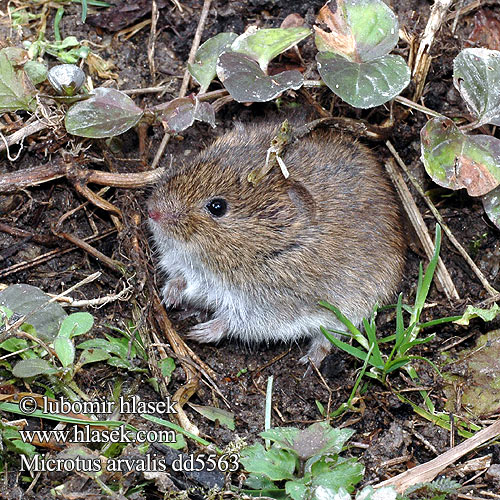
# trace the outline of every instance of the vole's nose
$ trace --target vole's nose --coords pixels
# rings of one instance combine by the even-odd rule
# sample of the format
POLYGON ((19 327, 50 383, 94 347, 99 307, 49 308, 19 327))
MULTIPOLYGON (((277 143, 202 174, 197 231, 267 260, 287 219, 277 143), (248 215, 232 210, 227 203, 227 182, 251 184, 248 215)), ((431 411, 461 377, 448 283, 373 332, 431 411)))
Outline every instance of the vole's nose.
POLYGON ((161 218, 162 216, 160 211, 152 209, 149 209, 148 212, 149 217, 156 222, 158 222, 161 218))

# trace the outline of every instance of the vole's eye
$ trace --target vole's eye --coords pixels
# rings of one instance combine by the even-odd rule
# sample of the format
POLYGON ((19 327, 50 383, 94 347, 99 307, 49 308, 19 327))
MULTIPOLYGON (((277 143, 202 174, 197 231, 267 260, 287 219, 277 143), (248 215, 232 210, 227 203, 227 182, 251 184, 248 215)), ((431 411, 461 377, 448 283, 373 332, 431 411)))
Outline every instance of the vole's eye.
POLYGON ((207 203, 206 208, 214 217, 222 217, 227 211, 227 203, 224 199, 220 198, 216 198, 212 200, 211 200, 207 203))

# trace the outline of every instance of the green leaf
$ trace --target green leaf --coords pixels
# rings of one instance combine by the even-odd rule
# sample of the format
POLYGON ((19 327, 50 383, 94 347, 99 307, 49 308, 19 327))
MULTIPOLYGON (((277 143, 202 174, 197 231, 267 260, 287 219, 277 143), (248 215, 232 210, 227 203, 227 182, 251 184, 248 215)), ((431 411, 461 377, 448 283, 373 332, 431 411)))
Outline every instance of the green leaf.
POLYGON ((316 45, 320 51, 333 52, 343 56, 354 62, 369 62, 386 55, 396 46, 399 37, 398 30, 398 21, 391 9, 381 0, 339 0, 333 4, 327 3, 320 11, 317 21, 324 22, 330 29, 329 33, 315 26, 316 34, 316 45), (335 5, 336 9, 331 8, 335 5))
POLYGON ((22 378, 28 378, 43 374, 49 374, 57 372, 48 362, 43 359, 37 358, 33 359, 27 359, 19 361, 13 368, 12 372, 15 377, 22 378))
POLYGON ((256 490, 271 489, 275 487, 274 483, 268 478, 264 474, 260 474, 250 473, 244 483, 248 487, 256 490))
POLYGON ((189 72, 200 86, 200 93, 204 93, 216 75, 216 66, 218 57, 230 47, 232 43, 238 36, 234 33, 220 33, 206 41, 200 46, 196 53, 195 58, 193 63, 188 65, 189 72))
POLYGON ((353 435, 354 431, 350 429, 342 429, 332 428, 327 422, 318 422, 302 430, 294 428, 276 428, 265 431, 260 434, 262 438, 275 441, 282 448, 294 451, 303 461, 313 456, 327 454, 340 453, 346 441, 353 435))
POLYGON ((36 102, 34 99, 34 89, 22 70, 15 70, 13 65, 5 53, 0 52, 0 113, 19 110, 34 111, 36 107, 36 102))
POLYGON ((96 348, 101 349, 111 354, 113 354, 122 358, 126 358, 127 354, 127 348, 117 343, 113 343, 101 338, 97 338, 82 342, 77 347, 80 349, 89 349, 96 348))
POLYGON ((224 86, 235 100, 239 102, 263 102, 272 100, 286 90, 291 89, 297 89, 301 87, 303 83, 303 77, 297 70, 285 71, 271 77, 266 75, 255 61, 246 55, 232 52, 226 52, 219 57, 217 65, 217 75, 224 86))
POLYGON ((498 316, 500 315, 500 306, 495 303, 488 309, 484 309, 470 305, 467 308, 462 317, 458 320, 454 321, 454 323, 464 326, 468 326, 471 319, 479 317, 485 322, 492 321, 498 316))
POLYGON ((191 126, 195 120, 203 121, 208 123, 215 128, 215 111, 210 103, 200 101, 198 98, 189 96, 189 97, 178 98, 156 108, 159 112, 160 121, 170 130, 174 132, 180 132, 191 126))
POLYGON ((34 85, 36 85, 46 80, 48 71, 45 64, 30 60, 26 62, 23 68, 29 78, 34 85))
POLYGON ((128 130, 136 124, 141 118, 143 114, 143 110, 137 106, 131 98, 122 92, 109 88, 97 88, 89 99, 76 103, 68 110, 65 120, 65 125, 68 132, 74 135, 91 138, 101 138, 117 136, 128 130))
POLYGON ((240 461, 248 472, 252 472, 264 475, 273 481, 287 479, 292 479, 296 464, 296 459, 292 454, 287 451, 278 449, 274 447, 266 451, 262 444, 258 443, 243 449, 240 457, 240 461))
POLYGON ((59 337, 63 337, 70 338, 87 333, 92 327, 94 322, 94 318, 90 313, 86 312, 76 312, 78 313, 73 313, 65 318, 62 323, 58 335, 59 337))
POLYGON ((311 34, 311 32, 308 28, 302 27, 295 27, 293 28, 250 29, 235 39, 231 46, 232 51, 241 53, 246 55, 258 62, 261 69, 265 74, 269 62, 275 57, 292 47, 311 34))
POLYGON ((176 367, 174 359, 170 357, 166 357, 168 358, 161 359, 158 364, 162 375, 164 377, 170 378, 172 374, 176 367))
POLYGON ((352 106, 359 108, 371 108, 385 103, 400 93, 410 83, 410 71, 403 58, 398 55, 387 55, 371 61, 361 63, 350 61, 344 57, 330 52, 319 52, 316 57, 318 70, 326 85, 337 95, 352 106))
POLYGON ((482 197, 483 206, 485 211, 492 222, 500 229, 500 187, 497 187, 482 197))
POLYGON ((465 188, 470 196, 482 196, 497 187, 500 183, 500 140, 488 135, 478 135, 470 136, 463 134, 449 118, 433 118, 427 122, 421 131, 421 144, 422 158, 426 171, 436 183, 444 187, 455 190, 465 188))
POLYGON ((12 337, 0 343, 0 349, 6 350, 8 352, 15 352, 19 351, 28 347, 28 343, 25 339, 21 339, 14 337, 12 337))
POLYGON ((312 465, 311 472, 313 479, 312 483, 315 487, 320 485, 333 490, 343 487, 349 491, 353 491, 353 486, 363 479, 364 470, 364 466, 356 460, 358 458, 352 458, 339 462, 326 461, 326 457, 312 465))
POLYGON ((102 361, 109 359, 111 355, 103 349, 85 349, 81 354, 79 360, 79 364, 83 366, 83 365, 92 363, 102 361))
POLYGON ((500 126, 500 51, 483 48, 468 48, 461 51, 454 60, 454 66, 453 81, 472 114, 478 118, 477 126, 489 123, 500 126))
POLYGON ((107 364, 114 367, 133 371, 134 367, 133 366, 130 362, 125 359, 115 357, 111 357, 107 360, 107 364))
POLYGON ((54 341, 54 347, 57 356, 65 368, 73 364, 75 355, 75 348, 73 342, 68 337, 64 337, 58 336, 54 341))
POLYGON ((44 293, 40 288, 25 284, 14 284, 0 292, 0 304, 21 315, 28 315, 27 322, 33 325, 39 338, 46 341, 52 341, 56 336, 63 320, 67 315, 63 308, 55 302, 48 303, 51 297, 44 293))
POLYGON ((216 407, 196 405, 197 404, 191 404, 190 406, 204 416, 213 422, 218 421, 223 425, 231 430, 235 431, 234 414, 230 412, 216 407))

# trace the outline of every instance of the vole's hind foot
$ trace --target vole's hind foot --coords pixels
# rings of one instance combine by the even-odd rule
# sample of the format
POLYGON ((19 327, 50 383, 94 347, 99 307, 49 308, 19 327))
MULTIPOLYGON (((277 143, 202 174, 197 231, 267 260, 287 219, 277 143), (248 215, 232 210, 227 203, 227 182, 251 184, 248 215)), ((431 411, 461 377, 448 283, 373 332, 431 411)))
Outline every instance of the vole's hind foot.
MULTIPOLYGON (((303 364, 311 362, 319 369, 320 365, 323 360, 331 351, 332 345, 328 339, 322 335, 320 335, 313 338, 310 344, 309 349, 307 354, 300 358, 299 362, 303 364)), ((310 372, 310 366, 308 370, 306 373, 310 372)))
POLYGON ((166 308, 178 307, 182 301, 182 295, 187 285, 185 280, 181 277, 177 277, 167 281, 163 289, 163 301, 166 308))
POLYGON ((200 343, 215 343, 221 340, 225 335, 227 331, 227 326, 225 321, 219 317, 203 323, 201 323, 191 328, 187 334, 188 338, 195 340, 200 343))

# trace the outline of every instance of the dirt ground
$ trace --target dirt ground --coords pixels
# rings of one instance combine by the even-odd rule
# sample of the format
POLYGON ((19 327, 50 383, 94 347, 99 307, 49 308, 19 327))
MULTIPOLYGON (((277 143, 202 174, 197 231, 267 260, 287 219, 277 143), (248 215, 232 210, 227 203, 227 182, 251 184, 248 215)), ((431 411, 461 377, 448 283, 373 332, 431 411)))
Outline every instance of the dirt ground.
MULTIPOLYGON (((116 293, 128 285, 132 291, 122 300, 89 310, 97 320, 91 336, 102 337, 112 325, 121 328, 132 319, 151 339, 154 332, 168 354, 173 355, 153 306, 153 292, 161 289, 162 277, 158 270, 147 224, 146 202, 150 189, 110 189, 104 196, 122 212, 123 228, 91 242, 96 250, 126 265, 126 275, 110 269, 95 257, 53 234, 52 229, 64 214, 81 207, 61 223, 63 232, 83 238, 115 229, 109 212, 85 202, 68 180, 61 179, 0 196, 0 284, 26 283, 56 295, 99 270, 99 278, 76 289, 71 296, 84 300, 116 293), (44 236, 45 240, 15 235, 5 230, 5 226, 44 236), (53 257, 38 264, 29 264, 39 256, 58 249, 53 257)), ((203 376, 189 403, 216 406, 235 414, 235 432, 202 416, 188 404, 184 406, 187 421, 192 422, 204 437, 222 449, 238 437, 253 443, 264 428, 265 393, 269 375, 274 377, 272 425, 302 427, 321 419, 316 401, 334 410, 348 399, 361 364, 338 350, 322 363, 323 381, 315 372, 304 378, 305 367, 297 361, 306 351, 308 342, 247 347, 231 341, 215 346, 187 342, 194 353, 216 373, 211 384, 203 376)), ((188 0, 181 2, 183 12, 171 1, 161 1, 155 48, 156 79, 152 80, 148 58, 149 24, 127 39, 111 29, 101 10, 92 12, 88 24, 81 24, 79 5, 66 5, 61 24, 62 35, 88 40, 102 58, 113 62, 117 79, 110 84, 124 90, 162 85, 167 88, 163 96, 156 93, 132 95, 137 105, 156 104, 177 97, 203 2, 188 0)), ((416 415, 411 406, 401 402, 384 386, 374 383, 361 386, 356 412, 348 410, 331 424, 356 430, 349 453, 360 457, 366 468, 364 484, 374 484, 436 456, 450 448, 450 433, 416 415)), ((429 189, 447 224, 495 288, 500 289, 498 231, 485 215, 481 203, 461 192, 451 193, 434 185, 425 174, 420 158, 419 132, 427 118, 420 112, 403 113, 407 109, 395 104, 396 123, 389 138, 414 175, 429 189)), ((76 151, 75 161, 89 168, 124 173, 148 170, 162 139, 164 130, 157 126, 146 128, 143 148, 136 128, 111 141, 82 139, 46 130, 28 140, 17 162, 8 161, 4 152, 0 154, 0 174, 54 162, 62 149, 76 151)), ((432 61, 424 93, 425 106, 452 117, 466 111, 452 84, 452 61, 470 36, 479 7, 474 8, 455 19, 451 16, 438 33, 432 49, 432 61)), ((323 1, 258 0, 222 2, 213 0, 201 41, 223 31, 243 32, 248 26, 277 27, 291 13, 300 13, 311 26, 323 1)), ((243 105, 230 101, 216 114, 216 129, 198 122, 169 142, 159 166, 189 161, 203 146, 232 126, 235 120, 247 121, 277 113, 275 103, 243 105)), ((489 296, 455 248, 444 238, 441 255, 461 298, 452 303, 433 285, 423 320, 461 314, 467 304, 478 304, 489 296)), ((150 373, 135 373, 101 363, 89 365, 76 374, 75 382, 90 397, 108 397, 119 379, 123 395, 137 394, 143 400, 161 401, 162 397, 148 381, 150 373)), ((51 498, 50 489, 67 481, 74 498, 101 498, 98 484, 81 475, 43 474, 28 493, 14 462, 9 464, 0 489, 0 498, 51 498)), ((446 325, 431 329, 437 337, 417 352, 439 364, 441 348, 463 337, 468 338, 447 353, 452 356, 475 343, 477 336, 500 326, 474 319, 468 327, 446 325)), ((430 3, 424 0, 389 1, 408 37, 422 35, 430 12, 430 3)), ((405 303, 413 302, 419 265, 424 255, 416 241, 411 243, 402 289, 405 303)), ((333 115, 366 119, 377 126, 389 117, 388 105, 360 112, 337 100, 333 115)), ((442 379, 425 363, 416 363, 421 385, 430 390, 436 409, 443 409, 442 379)), ((210 485, 221 477, 198 478, 172 473, 172 491, 210 485)), ((499 492, 500 488, 480 474, 469 486, 466 493, 499 492)), ((179 361, 167 389, 172 396, 187 382, 186 373, 179 361)), ((312 36, 302 50, 308 78, 315 79, 312 36)), ((394 315, 388 312, 378 317, 379 331, 385 336, 394 331, 394 315)), ((326 109, 330 109, 332 94, 325 90, 309 90, 309 96, 326 109)), ((435 221, 417 193, 410 188, 427 224, 433 230, 435 221)), ((134 498, 165 498, 153 482, 134 498)), ((282 102, 308 106, 303 92, 287 93, 282 102)), ((473 456, 492 454, 492 463, 500 463, 500 448, 494 443, 473 456)), ((391 156, 383 143, 363 140, 384 160, 391 156)), ((389 381, 398 389, 411 387, 411 382, 397 373, 389 381)), ((171 319, 181 334, 195 319, 179 320, 175 313, 171 319)), ((145 482, 140 473, 131 474, 121 482, 130 486, 145 482)), ((476 473, 454 471, 449 476, 463 483, 476 473)), ((21 39, 1 25, 0 40, 9 35, 14 45, 21 39)), ((409 47, 402 41, 395 51, 408 59, 409 47)), ((51 37, 52 18, 56 10, 51 8, 46 37, 51 37)), ((416 391, 406 393, 417 405, 422 403, 416 391)), ((133 24, 151 18, 148 8, 133 24)), ((499 9, 497 2, 487 2, 480 8, 499 9)), ((196 442, 188 440, 189 454, 198 450, 196 442)), ((140 360, 138 367, 150 370, 152 365, 140 360)), ((24 39, 34 35, 28 28, 21 34, 24 39)), ((460 406, 455 414, 469 418, 460 406)), ((33 391, 43 393, 43 388, 33 385, 33 391)), ((191 498, 204 498, 200 491, 191 498)), ((230 479, 238 485, 237 473, 230 479)), ((411 87, 402 94, 411 95, 411 87)))

